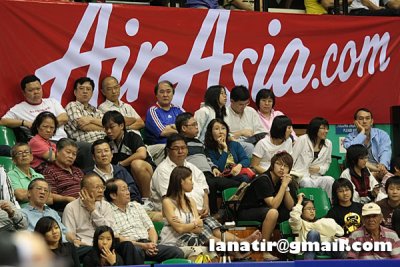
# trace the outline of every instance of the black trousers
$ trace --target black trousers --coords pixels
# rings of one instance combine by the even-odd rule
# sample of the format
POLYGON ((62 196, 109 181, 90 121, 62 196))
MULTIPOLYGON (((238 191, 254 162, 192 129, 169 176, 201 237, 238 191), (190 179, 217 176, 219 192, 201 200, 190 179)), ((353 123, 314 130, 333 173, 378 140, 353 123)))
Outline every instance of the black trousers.
POLYGON ((220 177, 216 177, 210 172, 204 172, 208 186, 209 186, 209 198, 210 214, 214 214, 218 212, 217 199, 217 192, 232 187, 237 187, 239 186, 241 182, 233 179, 232 178, 220 177))
MULTIPOLYGON (((144 251, 140 248, 134 246, 131 242, 127 241, 119 243, 117 243, 115 247, 116 252, 121 256, 125 265, 142 265, 144 264, 145 256, 144 251)), ((82 246, 76 249, 80 262, 83 262, 83 258, 92 250, 92 246, 82 246)))
POLYGON ((155 261, 160 263, 166 260, 176 258, 183 258, 184 256, 184 254, 182 250, 178 247, 163 245, 158 245, 157 248, 158 248, 158 252, 157 255, 153 256, 152 256, 145 254, 145 260, 151 261, 155 261))

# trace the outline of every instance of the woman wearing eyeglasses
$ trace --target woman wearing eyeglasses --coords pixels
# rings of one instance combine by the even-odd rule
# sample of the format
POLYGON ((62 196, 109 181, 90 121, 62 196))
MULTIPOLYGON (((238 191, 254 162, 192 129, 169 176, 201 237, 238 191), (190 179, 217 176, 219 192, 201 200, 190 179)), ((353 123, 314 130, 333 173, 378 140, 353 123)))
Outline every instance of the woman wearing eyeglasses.
MULTIPOLYGON (((305 199, 303 192, 297 195, 297 204, 295 205, 290 213, 289 223, 294 234, 297 234, 296 241, 299 242, 319 242, 317 243, 326 242, 334 242, 338 237, 343 236, 344 232, 341 226, 336 223, 334 219, 326 218, 316 219, 316 214, 313 200, 305 199)), ((304 259, 311 260, 315 258, 317 253, 314 251, 306 251, 304 254, 304 259)), ((345 254, 342 252, 332 252, 327 253, 334 258, 344 258, 345 254)))

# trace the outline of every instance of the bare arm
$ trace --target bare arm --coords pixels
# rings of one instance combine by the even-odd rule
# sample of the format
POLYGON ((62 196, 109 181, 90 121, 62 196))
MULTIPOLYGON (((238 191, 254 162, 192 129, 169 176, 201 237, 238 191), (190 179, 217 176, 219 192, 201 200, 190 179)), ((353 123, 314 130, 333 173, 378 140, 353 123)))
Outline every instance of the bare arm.
POLYGON ((139 130, 145 127, 145 124, 143 120, 139 117, 140 118, 130 117, 125 117, 124 116, 128 131, 130 129, 135 130, 139 130))
POLYGON ((178 133, 175 127, 175 125, 167 125, 162 131, 160 134, 160 136, 165 137, 167 137, 175 133, 178 133))
POLYGON ((16 196, 17 201, 22 202, 26 202, 30 201, 28 199, 28 191, 26 189, 22 189, 22 188, 20 189, 15 189, 14 192, 15 198, 16 196))
POLYGON ((50 162, 54 162, 56 158, 56 153, 52 148, 51 155, 50 157, 50 151, 48 151, 42 154, 41 157, 42 158, 45 160, 50 162))
POLYGON ((101 119, 90 117, 81 117, 77 119, 78 126, 81 130, 86 131, 103 131, 102 122, 101 124, 101 119))
POLYGON ((282 178, 282 182, 278 192, 275 197, 269 197, 264 199, 265 203, 270 207, 276 209, 281 205, 282 201, 284 201, 286 207, 288 208, 287 204, 291 204, 291 207, 293 207, 294 203, 292 198, 291 202, 288 198, 289 196, 291 199, 290 192, 285 191, 288 187, 288 185, 291 181, 291 178, 289 174, 287 174, 282 178))
POLYGON ((200 230, 202 230, 202 221, 199 217, 197 210, 197 208, 194 204, 194 209, 192 208, 194 215, 196 219, 195 222, 187 224, 178 221, 176 218, 174 211, 176 207, 175 206, 169 198, 165 198, 162 202, 162 206, 163 212, 168 222, 173 228, 174 230, 180 234, 193 232, 191 233, 196 233, 200 230))
POLYGON ((158 239, 158 236, 156 231, 154 227, 151 227, 148 231, 149 240, 154 243, 157 243, 158 239))
POLYGON ((261 158, 258 157, 253 154, 251 161, 251 166, 255 169, 258 174, 261 174, 265 172, 266 171, 263 167, 262 168, 260 164, 261 162, 261 158))
POLYGON ((136 152, 124 160, 119 163, 120 165, 125 166, 129 166, 133 160, 142 159, 140 160, 145 160, 147 156, 147 151, 145 147, 141 147, 137 149, 136 152))
POLYGON ((0 125, 6 126, 12 128, 21 127, 19 126, 24 126, 30 128, 32 124, 32 122, 30 121, 18 119, 16 119, 2 118, 0 121, 0 125))
POLYGON ((57 120, 59 124, 59 126, 64 125, 68 122, 68 117, 67 113, 62 113, 57 116, 57 120))
POLYGON ((378 10, 383 9, 385 8, 376 5, 370 1, 368 0, 361 0, 361 2, 364 6, 368 7, 369 10, 378 10))
POLYGON ((246 3, 241 0, 233 0, 231 3, 236 7, 242 10, 244 10, 253 11, 253 10, 252 6, 248 3, 246 3))
POLYGON ((75 200, 75 198, 70 196, 65 196, 58 194, 52 193, 51 195, 54 203, 57 202, 66 202, 68 203, 74 200, 75 200))
POLYGON ((242 136, 247 137, 249 137, 253 135, 254 134, 253 130, 249 129, 244 129, 234 132, 232 132, 233 135, 235 139, 237 139, 242 136))

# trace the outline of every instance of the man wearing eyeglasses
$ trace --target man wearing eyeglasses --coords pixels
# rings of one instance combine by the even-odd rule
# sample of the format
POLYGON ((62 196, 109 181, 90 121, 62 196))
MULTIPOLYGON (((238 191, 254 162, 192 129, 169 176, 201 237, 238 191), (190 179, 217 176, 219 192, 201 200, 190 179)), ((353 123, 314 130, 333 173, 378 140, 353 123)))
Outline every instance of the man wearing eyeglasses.
POLYGON ((155 207, 154 210, 161 211, 162 206, 161 205, 162 197, 166 194, 172 170, 177 166, 184 166, 190 168, 192 171, 193 183, 194 183, 192 192, 189 195, 195 200, 197 208, 199 209, 199 215, 203 217, 207 217, 210 211, 209 206, 208 192, 209 188, 204 175, 203 172, 194 165, 186 160, 188 153, 188 148, 186 143, 184 137, 178 134, 173 134, 167 138, 166 149, 165 149, 167 158, 159 164, 152 177, 151 186, 151 197, 155 207))
MULTIPOLYGON (((78 257, 79 256, 81 260, 92 248, 94 232, 97 227, 106 225, 112 228, 114 227, 114 220, 112 208, 108 202, 103 199, 105 187, 104 182, 96 173, 92 172, 84 176, 80 184, 81 190, 79 194, 79 198, 69 203, 65 208, 63 215, 63 222, 73 235, 74 244, 77 248, 78 257)), ((139 249, 134 246, 131 242, 122 242, 116 245, 116 251, 123 259, 125 265, 136 265, 143 264, 143 257, 139 249)))
MULTIPOLYGON (((22 208, 28 204, 28 186, 31 181, 38 178, 45 178, 42 174, 38 173, 32 168, 30 166, 31 161, 32 163, 33 157, 29 145, 25 143, 18 143, 12 147, 11 151, 11 155, 15 166, 12 170, 8 172, 8 176, 10 179, 12 187, 14 191, 14 195, 22 208)), ((53 204, 53 198, 49 197, 47 204, 53 204)))
POLYGON ((67 229, 62 222, 58 212, 46 205, 47 200, 50 195, 50 188, 48 183, 45 179, 41 178, 37 178, 29 183, 28 190, 28 195, 29 203, 21 210, 26 216, 28 220, 28 230, 33 231, 39 219, 45 216, 49 216, 55 219, 60 227, 63 234, 63 242, 69 241, 73 243, 72 234, 68 233, 67 229))

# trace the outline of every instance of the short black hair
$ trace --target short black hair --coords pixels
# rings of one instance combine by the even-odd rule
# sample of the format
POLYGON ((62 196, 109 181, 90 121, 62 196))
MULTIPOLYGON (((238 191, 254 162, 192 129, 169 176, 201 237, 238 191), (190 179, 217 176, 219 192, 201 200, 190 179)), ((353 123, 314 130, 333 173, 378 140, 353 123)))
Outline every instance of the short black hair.
POLYGON ((260 109, 260 102, 262 99, 266 99, 271 98, 273 102, 272 107, 273 109, 275 105, 275 96, 272 90, 264 88, 257 93, 256 98, 256 103, 257 109, 260 109))
POLYGON ((362 111, 370 113, 371 117, 372 120, 373 118, 372 112, 368 109, 363 107, 364 108, 360 108, 357 110, 356 111, 354 114, 354 120, 357 120, 357 116, 360 111, 362 111))
POLYGON ((95 85, 93 80, 91 78, 87 77, 81 77, 76 80, 75 80, 73 88, 75 89, 73 90, 77 90, 78 86, 78 85, 82 85, 86 82, 89 82, 92 87, 92 92, 95 88, 95 85))
MULTIPOLYGON (((28 191, 31 190, 32 190, 36 183, 40 182, 44 182, 49 185, 49 184, 44 178, 37 178, 33 180, 28 184, 28 191)), ((50 190, 50 186, 49 186, 49 190, 50 190)))
POLYGON ((184 112, 184 113, 179 114, 176 118, 175 122, 176 128, 179 133, 183 132, 182 131, 183 126, 193 117, 194 117, 192 113, 188 112, 184 112))
POLYGON ((62 138, 57 142, 56 147, 56 148, 58 152, 65 148, 67 146, 71 146, 76 148, 79 149, 77 143, 73 140, 69 138, 62 138))
POLYGON ((123 181, 122 179, 116 178, 112 178, 108 180, 107 180, 105 185, 106 187, 104 192, 104 196, 105 198, 108 202, 112 202, 111 194, 117 194, 118 190, 118 187, 116 183, 119 180, 123 181))
POLYGON ((332 201, 333 205, 339 205, 339 200, 337 196, 337 190, 340 188, 345 188, 345 187, 349 188, 351 192, 351 196, 350 201, 352 201, 352 198, 354 194, 354 189, 352 184, 349 179, 344 178, 340 178, 335 181, 334 182, 332 186, 332 191, 331 193, 332 197, 332 201))
POLYGON ((164 80, 159 82, 158 82, 154 89, 155 96, 156 95, 157 95, 159 88, 160 85, 163 84, 167 84, 172 88, 173 92, 174 95, 175 93, 175 89, 173 85, 170 81, 164 80))
POLYGON ((386 182, 385 185, 386 194, 388 191, 388 189, 391 184, 400 185, 400 176, 391 176, 393 177, 389 177, 386 182))
POLYGON ((394 169, 396 168, 400 170, 400 156, 397 156, 393 158, 391 166, 392 168, 392 172, 393 174, 396 170, 394 169))
POLYGON ((292 126, 292 122, 290 118, 284 115, 280 115, 275 117, 272 123, 270 131, 270 136, 273 138, 282 139, 284 140, 285 138, 286 130, 288 126, 292 126))
POLYGON ((119 112, 115 110, 112 110, 108 111, 103 115, 102 122, 103 127, 105 127, 112 122, 113 122, 119 125, 123 124, 124 126, 124 130, 125 132, 126 128, 125 120, 122 114, 119 112))
POLYGON ((169 155, 168 154, 168 149, 170 149, 173 143, 177 141, 183 141, 186 145, 186 141, 185 139, 181 134, 175 133, 167 137, 167 139, 165 149, 165 156, 169 155))
POLYGON ((95 147, 99 145, 104 144, 104 143, 109 144, 107 140, 105 139, 99 139, 94 142, 93 143, 91 146, 91 154, 94 155, 95 147))
POLYGON ((43 111, 38 115, 37 116, 33 122, 31 128, 31 132, 34 137, 37 133, 38 135, 38 129, 45 119, 48 118, 52 119, 54 122, 55 128, 53 134, 53 136, 56 132, 58 127, 58 121, 55 115, 51 112, 47 111, 43 111))
POLYGON ((24 77, 23 78, 20 83, 21 88, 24 92, 26 88, 26 84, 37 81, 41 84, 41 82, 39 78, 33 74, 29 74, 31 75, 28 75, 24 77))
POLYGON ((354 144, 347 148, 346 157, 346 164, 348 168, 353 169, 357 164, 359 159, 363 157, 368 156, 368 150, 364 145, 360 144, 354 144))
POLYGON ((249 91, 247 87, 243 85, 239 85, 232 88, 230 96, 230 99, 234 101, 245 101, 249 100, 250 96, 250 95, 249 91))

